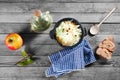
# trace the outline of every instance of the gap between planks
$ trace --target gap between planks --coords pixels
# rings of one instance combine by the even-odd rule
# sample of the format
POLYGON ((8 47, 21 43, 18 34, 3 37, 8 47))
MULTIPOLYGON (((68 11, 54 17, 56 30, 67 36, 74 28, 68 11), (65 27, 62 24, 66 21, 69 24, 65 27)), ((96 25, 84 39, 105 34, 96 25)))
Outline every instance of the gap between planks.
POLYGON ((32 3, 45 2, 51 2, 64 3, 69 3, 74 2, 79 3, 77 2, 83 3, 87 3, 85 2, 92 3, 99 3, 97 2, 104 3, 113 3, 114 2, 119 3, 120 1, 118 0, 51 0, 47 1, 47 0, 42 1, 38 0, 0 0, 0 2, 9 3, 14 3, 12 2, 18 3, 22 3, 20 2, 24 3, 28 2, 26 3, 32 3))

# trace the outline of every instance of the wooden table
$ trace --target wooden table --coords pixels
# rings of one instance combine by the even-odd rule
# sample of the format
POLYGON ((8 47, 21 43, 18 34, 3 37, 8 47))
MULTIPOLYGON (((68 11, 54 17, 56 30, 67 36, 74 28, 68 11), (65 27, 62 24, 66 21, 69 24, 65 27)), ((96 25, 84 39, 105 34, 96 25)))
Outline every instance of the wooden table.
POLYGON ((0 80, 120 80, 120 0, 0 0, 0 80), (67 17, 69 17, 76 18, 82 25, 84 27, 88 30, 89 29, 91 25, 98 23, 114 6, 117 6, 118 8, 104 23, 101 27, 99 34, 95 36, 91 36, 87 35, 86 37, 89 41, 94 51, 97 46, 103 39, 109 35, 113 35, 115 40, 116 48, 116 49, 113 54, 113 58, 106 62, 105 62, 99 59, 93 64, 87 67, 86 67, 84 71, 77 72, 73 72, 69 74, 64 75, 57 79, 53 77, 51 78, 46 78, 44 73, 46 69, 50 66, 50 63, 47 56, 61 49, 62 49, 57 43, 56 41, 52 40, 49 36, 49 31, 54 28, 53 27, 55 23, 56 22, 60 19, 67 17), (21 34, 24 40, 24 48, 34 55, 36 59, 36 60, 33 64, 26 67, 18 67, 14 65, 20 58, 21 60, 21 55, 20 53, 23 48, 20 49, 16 51, 11 51, 7 49, 4 43, 5 38, 8 33, 13 33, 11 32, 16 32, 21 34), (35 9, 41 9, 41 11, 50 11, 53 17, 53 23, 49 29, 48 30, 38 34, 30 31, 30 19, 35 9))

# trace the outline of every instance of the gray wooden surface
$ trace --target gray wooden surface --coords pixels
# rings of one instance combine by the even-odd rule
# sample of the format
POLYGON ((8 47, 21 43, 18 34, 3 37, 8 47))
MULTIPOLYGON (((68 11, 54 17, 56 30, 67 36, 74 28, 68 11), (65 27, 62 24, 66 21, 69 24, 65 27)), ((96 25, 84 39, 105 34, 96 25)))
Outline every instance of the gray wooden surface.
POLYGON ((0 80, 120 80, 120 0, 0 0, 0 80), (81 22, 82 26, 89 30, 90 26, 99 22, 110 10, 113 6, 117 6, 117 10, 111 15, 109 19, 107 19, 101 27, 100 33, 99 34, 95 36, 91 36, 87 35, 86 38, 89 40, 93 50, 94 51, 97 46, 105 37, 109 35, 113 35, 115 40, 116 48, 116 50, 114 51, 112 59, 106 62, 102 59, 98 59, 95 63, 86 67, 84 71, 78 72, 73 72, 60 77, 61 78, 53 78, 55 77, 47 78, 45 76, 45 71, 50 65, 50 63, 47 57, 49 55, 57 51, 62 49, 63 48, 59 46, 56 41, 52 40, 49 36, 49 31, 54 28, 53 27, 58 20, 63 18, 66 17, 71 17, 75 18, 81 22), (20 52, 22 48, 16 51, 11 51, 7 49, 4 43, 4 40, 7 34, 13 32, 17 32, 21 34, 24 39, 24 48, 32 53, 37 60, 32 64, 26 67, 18 67, 14 65, 16 61, 17 61, 22 58, 21 57, 20 52), (35 9, 40 9, 44 12, 45 11, 50 11, 53 17, 53 22, 50 28, 44 32, 43 33, 35 34, 34 33, 30 31, 30 19, 32 15, 32 14, 35 9))

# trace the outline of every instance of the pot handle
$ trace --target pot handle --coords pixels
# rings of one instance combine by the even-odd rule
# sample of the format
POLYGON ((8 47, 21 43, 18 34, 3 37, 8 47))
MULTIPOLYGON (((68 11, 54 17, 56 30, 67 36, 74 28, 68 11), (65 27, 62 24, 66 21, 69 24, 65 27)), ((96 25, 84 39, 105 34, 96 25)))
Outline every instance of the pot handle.
POLYGON ((86 28, 83 28, 83 36, 86 36, 87 35, 87 31, 86 28))
POLYGON ((49 33, 51 39, 55 39, 54 29, 53 31, 52 29, 49 33))

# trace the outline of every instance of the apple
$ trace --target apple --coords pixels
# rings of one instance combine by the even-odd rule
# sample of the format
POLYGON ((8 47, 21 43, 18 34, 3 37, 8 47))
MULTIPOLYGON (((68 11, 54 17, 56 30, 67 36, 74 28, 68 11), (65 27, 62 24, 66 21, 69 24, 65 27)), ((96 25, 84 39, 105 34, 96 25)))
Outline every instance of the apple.
POLYGON ((23 39, 22 38, 19 34, 15 33, 11 33, 7 35, 5 39, 5 43, 7 47, 11 50, 16 50, 22 47, 23 43, 23 39))

